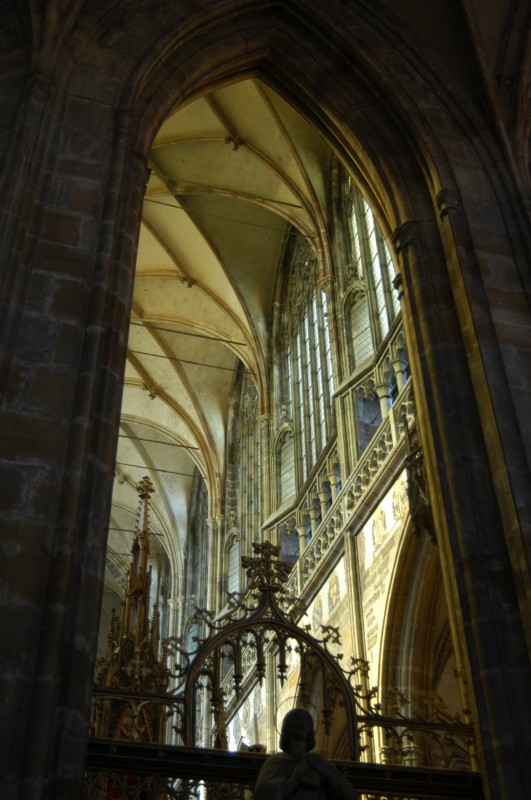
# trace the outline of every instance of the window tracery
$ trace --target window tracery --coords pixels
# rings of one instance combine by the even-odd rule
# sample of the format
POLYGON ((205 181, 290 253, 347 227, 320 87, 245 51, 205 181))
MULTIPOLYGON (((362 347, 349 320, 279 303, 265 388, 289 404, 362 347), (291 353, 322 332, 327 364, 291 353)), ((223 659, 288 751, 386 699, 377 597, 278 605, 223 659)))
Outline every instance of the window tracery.
POLYGON ((348 230, 344 234, 350 245, 350 260, 344 267, 338 266, 339 272, 343 272, 341 283, 344 287, 342 304, 347 333, 347 361, 350 371, 356 370, 374 354, 389 331, 394 320, 400 311, 399 302, 393 289, 394 269, 390 252, 370 206, 352 181, 347 178, 349 202, 345 211, 349 216, 348 230))
POLYGON ((287 429, 282 438, 278 453, 279 459, 279 499, 280 503, 284 502, 295 495, 296 491, 295 476, 295 457, 293 433, 292 429, 287 429))
POLYGON ((240 591, 240 560, 241 556, 240 549, 240 538, 239 531, 235 527, 230 530, 225 552, 227 567, 227 579, 226 583, 227 589, 227 593, 232 593, 240 591))
POLYGON ((326 442, 332 428, 331 396, 333 391, 333 376, 329 310, 326 292, 320 287, 318 259, 309 242, 302 235, 297 234, 289 265, 290 271, 287 288, 287 302, 282 323, 283 339, 283 352, 282 381, 284 385, 282 403, 290 405, 293 422, 295 448, 294 455, 298 486, 304 480, 317 460, 326 442))
POLYGON ((256 388, 251 376, 245 375, 242 383, 240 399, 240 409, 236 439, 238 443, 239 468, 238 472, 239 496, 238 505, 248 541, 259 538, 261 510, 261 482, 260 469, 261 449, 258 419, 258 397, 256 388))

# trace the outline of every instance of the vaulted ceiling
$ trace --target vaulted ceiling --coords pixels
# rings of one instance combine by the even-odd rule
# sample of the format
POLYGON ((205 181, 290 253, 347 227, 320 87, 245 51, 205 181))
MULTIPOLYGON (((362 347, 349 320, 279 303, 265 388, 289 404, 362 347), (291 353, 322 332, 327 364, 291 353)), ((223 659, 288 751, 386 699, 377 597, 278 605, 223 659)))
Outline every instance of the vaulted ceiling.
POLYGON ((325 213, 327 145, 294 109, 259 80, 250 79, 214 90, 174 112, 161 127, 151 152, 151 172, 144 203, 139 243, 109 542, 110 559, 126 564, 139 503, 136 488, 141 477, 148 474, 156 487, 152 500, 152 527, 170 558, 174 572, 179 572, 186 535, 194 470, 198 468, 208 484, 211 513, 221 513, 230 390, 239 360, 254 375, 261 400, 267 399, 268 359, 275 283, 287 233, 292 224, 322 249, 325 213))

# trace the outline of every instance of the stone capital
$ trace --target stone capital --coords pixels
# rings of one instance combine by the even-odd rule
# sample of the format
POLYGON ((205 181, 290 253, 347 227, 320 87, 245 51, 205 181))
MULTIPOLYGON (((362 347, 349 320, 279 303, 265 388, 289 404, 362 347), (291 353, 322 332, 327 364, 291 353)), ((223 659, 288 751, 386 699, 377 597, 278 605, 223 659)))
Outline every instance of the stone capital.
POLYGON ((400 302, 404 294, 404 286, 403 277, 399 271, 395 276, 393 280, 393 286, 397 294, 398 299, 400 302))
POLYGON ((420 240, 420 235, 419 224, 417 220, 407 220, 396 228, 391 236, 391 240, 394 246, 396 254, 398 255, 404 250, 408 248, 412 245, 417 244, 420 240))
POLYGON ((456 193, 448 189, 442 188, 437 195, 436 200, 439 211, 440 218, 443 219, 451 213, 458 215, 461 214, 461 203, 456 193))
POLYGON ((334 275, 331 273, 326 273, 320 275, 318 279, 318 283, 321 290, 328 294, 333 283, 334 279, 334 275))

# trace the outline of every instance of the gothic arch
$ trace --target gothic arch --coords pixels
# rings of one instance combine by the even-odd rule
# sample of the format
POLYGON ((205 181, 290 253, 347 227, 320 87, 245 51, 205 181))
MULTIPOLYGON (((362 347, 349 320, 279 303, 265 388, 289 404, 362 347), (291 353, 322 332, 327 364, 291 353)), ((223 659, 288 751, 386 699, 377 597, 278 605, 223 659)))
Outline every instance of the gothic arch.
POLYGON ((366 334, 362 346, 367 347, 370 356, 373 356, 376 349, 373 329, 371 323, 371 316, 369 308, 366 281, 358 280, 347 288, 341 300, 340 309, 341 318, 346 322, 342 329, 345 352, 351 352, 352 361, 351 368, 356 369, 368 358, 359 358, 358 347, 352 345, 348 346, 347 341, 352 343, 354 326, 350 321, 351 317, 356 310, 362 313, 362 317, 357 316, 358 328, 366 334), (365 344, 368 340, 369 345, 365 344))
MULTIPOLYGON (((283 421, 278 431, 272 444, 273 462, 273 472, 275 491, 279 504, 282 498, 282 491, 281 480, 283 468, 283 457, 289 456, 292 463, 292 472, 297 472, 294 445, 294 428, 292 419, 283 421)), ((297 484, 296 479, 294 484, 296 489, 297 484)))
MULTIPOLYGON (((486 766, 493 752, 501 765, 507 743, 492 740, 497 710, 486 698, 499 695, 500 705, 516 711, 524 705, 530 686, 511 644, 530 636, 521 623, 530 616, 521 565, 528 562, 520 532, 530 522, 527 493, 529 470, 519 431, 524 430, 527 412, 519 393, 520 368, 498 302, 500 260, 504 266, 503 291, 520 291, 530 281, 525 272, 530 227, 510 196, 510 176, 501 162, 495 140, 475 112, 473 104, 438 61, 432 73, 388 22, 384 10, 330 0, 323 9, 298 2, 264 4, 246 1, 218 4, 214 10, 199 1, 183 25, 173 2, 151 18, 143 9, 130 17, 116 5, 104 18, 84 19, 87 47, 80 32, 68 42, 73 11, 62 20, 62 32, 46 30, 35 82, 20 107, 19 118, 30 108, 33 132, 18 145, 16 130, 4 163, 7 233, 3 238, 9 303, 1 321, 9 351, 16 341, 29 273, 36 257, 33 243, 67 213, 48 192, 47 179, 66 154, 75 160, 76 143, 58 135, 75 111, 99 122, 92 145, 100 150, 95 182, 100 189, 96 219, 83 230, 84 262, 79 270, 88 287, 77 316, 88 324, 80 336, 77 378, 68 412, 69 434, 52 455, 56 467, 43 525, 54 532, 53 554, 63 553, 63 538, 80 555, 75 569, 63 562, 54 568, 54 585, 35 574, 34 623, 62 630, 65 636, 42 643, 33 671, 65 663, 76 640, 77 671, 56 688, 58 708, 65 698, 87 709, 86 683, 92 671, 90 642, 97 625, 97 599, 102 576, 104 535, 101 523, 108 513, 113 461, 112 433, 119 415, 135 254, 150 142, 170 109, 212 87, 250 74, 259 76, 305 114, 355 176, 398 251, 409 350, 443 563, 448 576, 447 595, 459 598, 457 613, 468 632, 468 666, 480 704, 486 766), (495 624, 494 650, 486 657, 482 647, 495 624), (97 66, 100 56, 113 66, 111 79, 97 66), (64 603, 79 587, 75 609, 64 603), (450 93, 432 74, 446 75, 450 93), (513 403, 504 402, 507 385, 513 388, 513 403), (503 666, 512 670, 513 681, 503 681, 503 666), (78 584, 81 566, 87 567, 83 585, 78 584), (513 572, 519 593, 505 577, 513 572), (482 594, 492 584, 493 597, 482 594), (56 48, 57 39, 69 48, 56 48)), ((41 694, 33 698, 19 687, 23 717, 32 699, 35 718, 50 701, 41 694)), ((50 751, 32 746, 25 753, 42 772, 50 751)), ((60 718, 50 740, 65 753, 77 749, 59 734, 60 718)), ((208 471, 209 486, 220 493, 215 463, 208 471)), ((73 738, 84 739, 84 716, 80 712, 73 738)), ((267 382, 265 366, 258 377, 261 399, 267 382)), ((514 317, 527 323, 527 309, 520 307, 514 317)), ((42 569, 51 572, 51 554, 42 569)))
POLYGON ((401 535, 401 541, 394 566, 383 625, 380 662, 381 668, 378 678, 383 693, 388 696, 396 689, 406 697, 410 704, 404 713, 411 713, 411 708, 416 708, 421 715, 429 713, 429 705, 437 689, 448 660, 454 656, 461 681, 461 688, 456 679, 454 691, 458 695, 460 687, 465 699, 465 685, 459 649, 455 652, 450 631, 450 623, 442 578, 440 556, 437 546, 426 536, 414 535, 408 518, 401 535))
MULTIPOLYGON (((365 47, 334 82, 332 89, 325 79, 325 70, 337 71, 347 42, 336 31, 330 45, 335 47, 336 63, 330 64, 331 51, 316 32, 316 19, 296 19, 292 13, 298 3, 275 12, 275 27, 268 27, 267 11, 256 26, 256 7, 251 3, 239 10, 237 37, 230 25, 231 11, 199 29, 177 48, 167 38, 138 69, 136 81, 132 80, 122 102, 134 111, 123 118, 131 137, 128 147, 137 153, 146 152, 153 133, 175 103, 190 99, 216 83, 228 82, 249 73, 256 74, 279 91, 317 126, 359 181, 379 212, 383 229, 393 233, 409 304, 408 338, 411 350, 432 351, 433 363, 426 363, 420 380, 421 365, 414 363, 419 396, 421 426, 431 426, 429 405, 422 386, 453 381, 451 366, 435 363, 447 346, 463 347, 460 334, 455 338, 460 326, 468 339, 464 346, 469 355, 457 372, 467 371, 466 360, 470 360, 470 369, 479 375, 476 383, 484 425, 496 426, 496 422, 512 410, 493 406, 488 397, 482 348, 473 345, 475 335, 466 325, 474 292, 475 313, 482 315, 488 301, 479 276, 477 259, 456 258, 457 247, 470 252, 475 240, 481 252, 476 230, 480 228, 480 213, 459 189, 464 177, 459 164, 451 166, 447 136, 457 137, 451 121, 458 118, 463 132, 472 134, 469 120, 449 101, 433 99, 440 112, 429 121, 411 109, 417 89, 413 81, 389 89, 377 58, 383 58, 382 26, 364 10, 345 16, 344 35, 349 35, 349 59, 354 41, 363 33, 370 37, 371 47, 365 47), (455 323, 431 325, 424 316, 430 284, 437 286, 440 314, 456 315, 455 323), (404 131, 425 145, 422 157, 404 141, 404 131), (204 54, 212 40, 216 41, 208 74, 205 78, 204 54), (349 110, 360 104, 368 108, 362 118, 345 108, 345 94, 350 94, 349 110), (308 40, 323 53, 323 64, 316 64, 308 46, 308 40), (366 90, 371 81, 380 89, 379 103, 366 90), (401 154, 399 159, 376 157, 376 152, 393 152, 401 154), (245 54, 241 51, 243 31, 246 35, 245 54), (455 280, 451 289, 447 263, 455 280), (366 180, 368 169, 371 173, 371 187, 366 180), (387 123, 376 126, 384 116, 387 123), (326 103, 322 87, 327 86, 326 103), (174 82, 170 92, 169 74, 174 82)), ((503 204, 502 175, 493 177, 489 155, 475 136, 461 137, 476 184, 495 203, 503 204), (476 142, 476 152, 470 150, 470 139, 476 142)), ((386 62, 399 74, 408 75, 400 42, 391 50, 386 41, 386 62)), ((432 429, 430 436, 435 450, 444 447, 445 433, 432 429)), ((485 453, 485 459, 501 456, 499 439, 485 453)), ((515 418, 506 419, 504 429, 518 426, 515 418)), ((267 383, 264 373, 260 377, 260 398, 267 383)), ((513 231, 513 249, 517 251, 518 232, 513 231)), ((452 442, 453 454, 459 452, 460 442, 452 442)), ((516 512, 514 505, 505 512, 511 518, 516 512)), ((443 96, 441 85, 429 89, 443 96)), ((490 334, 486 327, 484 344, 487 348, 490 334)), ((478 510, 469 506, 467 513, 475 516, 478 510)), ((474 111, 464 102, 469 117, 474 111)), ((495 372, 503 366, 498 357, 495 372)), ((499 236, 508 237, 500 227, 499 236)), ((326 31, 326 19, 320 20, 326 31)))
MULTIPOLYGON (((223 549, 224 577, 226 593, 230 592, 231 588, 229 582, 231 571, 230 566, 236 556, 238 565, 240 561, 240 548, 241 538, 239 528, 234 524, 229 527, 223 549)), ((238 585, 236 590, 239 591, 239 573, 238 576, 238 585)))
MULTIPOLYGON (((320 723, 326 734, 323 739, 333 746, 342 748, 343 756, 357 761, 359 754, 359 745, 356 727, 357 710, 355 692, 338 659, 332 655, 326 642, 315 639, 308 630, 298 626, 280 606, 279 601, 289 569, 286 564, 272 559, 278 557, 280 548, 265 542, 252 544, 256 557, 242 557, 242 565, 247 573, 253 604, 250 608, 242 597, 229 610, 221 624, 208 623, 212 630, 200 643, 192 660, 183 652, 186 669, 176 668, 180 685, 176 693, 184 699, 186 710, 182 717, 182 736, 185 746, 196 746, 196 731, 198 711, 205 688, 209 691, 216 736, 223 738, 226 719, 225 697, 233 693, 237 702, 241 702, 243 692, 249 692, 250 686, 263 681, 268 672, 283 686, 288 668, 288 654, 296 650, 301 670, 293 703, 306 708, 315 702, 316 722, 320 723), (228 661, 231 665, 232 690, 224 672, 228 661), (341 728, 345 740, 339 742, 332 720, 341 728), (253 659, 245 659, 245 651, 253 651, 253 659), (237 614, 242 610, 246 611, 243 616, 237 614), (226 691, 220 692, 223 683, 226 691)), ((180 642, 175 642, 177 657, 181 655, 180 642)))

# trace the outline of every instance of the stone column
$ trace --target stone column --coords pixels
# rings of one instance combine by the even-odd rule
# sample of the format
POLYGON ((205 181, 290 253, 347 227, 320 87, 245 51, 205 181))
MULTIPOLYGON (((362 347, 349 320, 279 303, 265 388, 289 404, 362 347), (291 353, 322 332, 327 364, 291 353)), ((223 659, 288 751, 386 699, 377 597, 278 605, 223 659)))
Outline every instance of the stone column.
POLYGON ((383 421, 387 417, 392 406, 392 392, 393 388, 391 384, 387 383, 382 383, 375 386, 375 392, 379 400, 382 418, 383 421))
POLYGON ((328 509, 327 504, 328 499, 326 490, 323 488, 318 492, 319 500, 321 507, 321 512, 323 519, 327 513, 328 509))
POLYGON ((338 478, 334 471, 329 471, 328 476, 330 483, 332 499, 332 502, 334 502, 338 495, 338 478))
MULTIPOLYGON (((470 312, 467 301, 471 287, 463 288, 463 281, 477 282, 477 261, 470 259, 470 229, 450 219, 450 209, 441 210, 442 223, 436 232, 428 224, 421 230, 417 221, 407 221, 396 230, 393 238, 400 265, 403 314, 414 387, 419 431, 424 452, 454 645, 465 666, 482 771, 491 797, 528 796, 529 771, 521 770, 515 740, 530 742, 531 674, 528 657, 523 655, 529 616, 524 617, 515 579, 523 564, 520 560, 515 573, 511 561, 519 544, 517 515, 508 486, 517 478, 500 450, 487 447, 485 433, 497 429, 492 441, 505 434, 494 419, 488 382, 494 380, 480 354, 484 346, 493 359, 490 312, 479 300, 475 313, 484 320, 481 327, 469 326, 470 312), (446 244, 444 258, 440 248, 441 235, 446 244)), ((490 386, 497 397, 503 397, 502 385, 509 389, 505 378, 498 387, 490 386)))
MULTIPOLYGON (((403 760, 404 766, 411 767, 421 766, 423 762, 423 750, 418 744, 411 743, 406 747, 404 747, 403 752, 403 760)), ((445 765, 441 765, 442 768, 445 765)))
POLYGON ((270 441, 271 435, 271 414, 263 414, 259 418, 260 454, 260 471, 262 506, 261 511, 261 521, 267 519, 271 512, 272 491, 271 470, 271 445, 270 441))
POLYGON ((10 191, 2 193, 3 230, 0 255, 5 276, 0 299, 0 324, 3 328, 0 373, 1 498, 0 507, 3 553, 0 563, 2 593, 1 674, 4 730, 10 732, 0 752, 0 794, 7 798, 77 798, 84 763, 110 507, 140 215, 147 178, 147 157, 132 151, 129 113, 116 114, 110 99, 96 102, 97 90, 85 98, 76 93, 61 96, 65 85, 37 72, 29 76, 25 94, 20 103, 3 176, 10 191))
POLYGON ((225 602, 224 588, 225 568, 224 548, 225 538, 225 515, 219 514, 216 518, 216 561, 214 573, 215 585, 216 585, 215 604, 212 610, 218 611, 222 608, 225 602))
POLYGON ((223 579, 223 561, 224 515, 217 515, 208 518, 208 563, 207 584, 206 605, 209 611, 217 612, 221 606, 223 579))
POLYGON ((316 508, 312 504, 307 510, 310 517, 311 530, 312 538, 314 537, 317 531, 317 517, 318 513, 316 508))
POLYGON ((387 765, 392 765, 394 761, 394 752, 393 747, 389 746, 390 745, 386 745, 379 748, 380 754, 380 760, 382 764, 387 765))
POLYGON ((182 598, 173 598, 168 601, 169 611, 169 616, 168 633, 169 637, 178 636, 179 634, 179 611, 181 607, 182 603, 182 598))
POLYGON ((408 364, 403 359, 395 358, 391 363, 396 377, 397 385, 398 392, 400 392, 404 386, 406 380, 405 376, 408 364))
POLYGON ((306 526, 302 523, 298 523, 296 528, 299 538, 299 550, 300 556, 302 556, 307 546, 307 539, 306 526))
MULTIPOLYGON (((357 544, 357 538, 347 530, 344 535, 344 545, 345 551, 344 556, 349 610, 350 626, 352 633, 352 641, 353 657, 366 660, 367 655, 365 646, 363 609, 360 586, 357 544)), ((373 736, 364 733, 359 743, 366 748, 364 759, 370 761, 375 759, 375 741, 373 736)), ((361 688, 361 693, 366 693, 370 687, 366 677, 363 672, 356 677, 356 682, 361 688)))

